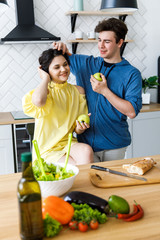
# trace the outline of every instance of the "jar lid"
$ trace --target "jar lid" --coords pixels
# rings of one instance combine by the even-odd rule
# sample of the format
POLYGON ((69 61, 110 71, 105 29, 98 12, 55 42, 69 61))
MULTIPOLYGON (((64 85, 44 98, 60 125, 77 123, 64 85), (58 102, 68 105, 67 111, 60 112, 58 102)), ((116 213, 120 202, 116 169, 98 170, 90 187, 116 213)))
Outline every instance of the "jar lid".
POLYGON ((21 156, 21 161, 24 162, 28 162, 32 161, 32 156, 31 152, 24 152, 26 153, 22 153, 21 156))

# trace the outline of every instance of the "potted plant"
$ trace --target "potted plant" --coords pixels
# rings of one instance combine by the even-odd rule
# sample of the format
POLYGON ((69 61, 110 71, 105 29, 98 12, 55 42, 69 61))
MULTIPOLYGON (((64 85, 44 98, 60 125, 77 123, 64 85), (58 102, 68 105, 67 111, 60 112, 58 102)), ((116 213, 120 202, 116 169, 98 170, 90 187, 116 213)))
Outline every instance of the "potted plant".
POLYGON ((146 92, 149 90, 147 89, 151 89, 155 88, 155 90, 158 86, 159 85, 160 85, 157 81, 158 80, 158 76, 152 76, 148 78, 142 78, 142 91, 143 89, 142 96, 142 104, 150 104, 150 93, 146 92))

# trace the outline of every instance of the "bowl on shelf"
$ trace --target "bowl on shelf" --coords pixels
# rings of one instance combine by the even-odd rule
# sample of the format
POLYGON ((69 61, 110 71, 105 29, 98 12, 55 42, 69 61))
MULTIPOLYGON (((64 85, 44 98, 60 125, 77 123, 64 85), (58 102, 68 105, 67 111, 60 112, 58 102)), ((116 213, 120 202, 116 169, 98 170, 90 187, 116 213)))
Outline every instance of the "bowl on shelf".
MULTIPOLYGON (((75 166, 71 164, 67 164, 66 171, 72 170, 74 173, 74 175, 68 178, 62 179, 63 180, 47 181, 38 181, 38 182, 40 186, 42 198, 45 198, 51 195, 58 196, 58 197, 61 196, 71 189, 72 186, 74 182, 77 175, 78 175, 79 171, 78 167, 75 166)), ((53 165, 58 165, 64 167, 64 163, 59 163, 53 165)))

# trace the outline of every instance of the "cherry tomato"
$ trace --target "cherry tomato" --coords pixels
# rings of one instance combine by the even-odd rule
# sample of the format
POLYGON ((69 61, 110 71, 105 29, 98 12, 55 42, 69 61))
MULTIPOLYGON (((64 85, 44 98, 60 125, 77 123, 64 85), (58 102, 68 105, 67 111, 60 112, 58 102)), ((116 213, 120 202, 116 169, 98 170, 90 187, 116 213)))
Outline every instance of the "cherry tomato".
POLYGON ((75 221, 70 221, 69 223, 69 227, 71 230, 75 230, 78 229, 78 222, 74 220, 75 221))
POLYGON ((87 223, 83 222, 79 222, 78 227, 78 229, 82 232, 86 232, 88 230, 88 226, 87 223))
POLYGON ((96 229, 98 228, 99 224, 97 220, 96 219, 92 219, 94 220, 91 220, 90 225, 91 229, 95 230, 96 229))

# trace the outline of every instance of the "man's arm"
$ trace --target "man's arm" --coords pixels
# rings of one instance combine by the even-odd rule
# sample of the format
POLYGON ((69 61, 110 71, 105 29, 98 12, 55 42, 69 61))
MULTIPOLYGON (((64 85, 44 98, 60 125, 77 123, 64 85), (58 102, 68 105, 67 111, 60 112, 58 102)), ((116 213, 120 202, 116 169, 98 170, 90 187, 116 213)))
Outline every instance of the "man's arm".
POLYGON ((119 97, 110 90, 107 85, 107 82, 104 75, 102 74, 101 73, 102 80, 101 82, 97 81, 92 75, 90 80, 92 87, 93 91, 94 91, 98 93, 103 95, 111 104, 112 105, 120 112, 130 118, 134 118, 136 115, 135 111, 131 103, 130 102, 119 97))

